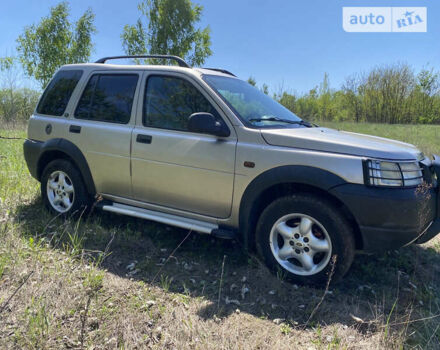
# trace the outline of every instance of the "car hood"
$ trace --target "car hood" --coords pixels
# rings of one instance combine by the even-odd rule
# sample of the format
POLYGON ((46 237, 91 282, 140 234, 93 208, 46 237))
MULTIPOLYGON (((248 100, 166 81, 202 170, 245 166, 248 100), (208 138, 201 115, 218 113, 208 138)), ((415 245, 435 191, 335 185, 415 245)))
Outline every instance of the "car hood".
POLYGON ((337 153, 376 158, 400 160, 408 160, 421 159, 423 156, 419 150, 414 146, 410 144, 385 138, 319 127, 311 128, 268 129, 261 129, 262 136, 267 143, 271 145, 337 153))

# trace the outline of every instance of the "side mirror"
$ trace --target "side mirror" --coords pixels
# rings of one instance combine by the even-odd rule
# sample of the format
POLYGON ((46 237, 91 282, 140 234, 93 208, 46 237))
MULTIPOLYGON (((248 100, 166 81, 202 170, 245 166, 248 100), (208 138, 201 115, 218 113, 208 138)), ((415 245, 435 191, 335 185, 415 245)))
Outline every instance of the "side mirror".
POLYGON ((230 131, 223 121, 216 120, 216 118, 212 114, 203 112, 197 112, 199 113, 194 113, 189 117, 188 124, 188 130, 192 132, 202 133, 207 134, 213 135, 221 137, 226 137, 230 135, 230 131))

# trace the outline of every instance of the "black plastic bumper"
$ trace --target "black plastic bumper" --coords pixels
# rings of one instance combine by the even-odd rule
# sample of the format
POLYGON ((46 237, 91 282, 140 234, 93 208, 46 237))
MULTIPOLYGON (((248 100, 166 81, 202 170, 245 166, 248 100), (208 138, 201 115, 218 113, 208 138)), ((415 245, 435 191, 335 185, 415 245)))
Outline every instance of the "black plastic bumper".
POLYGON ((422 244, 427 242, 433 238, 440 233, 440 218, 436 218, 426 231, 421 234, 414 243, 418 244, 422 244))
POLYGON ((43 166, 49 161, 61 157, 69 160, 77 167, 81 174, 85 183, 88 193, 92 195, 96 193, 94 182, 86 159, 79 148, 69 141, 61 138, 54 138, 44 142, 26 139, 23 145, 24 157, 26 161, 29 171, 33 177, 40 181, 40 177, 43 170, 43 166))
POLYGON ((26 139, 23 145, 24 157, 31 175, 39 181, 38 174, 38 161, 40 157, 42 150, 43 142, 37 141, 26 139))
MULTIPOLYGON (((440 233, 439 196, 439 187, 427 186, 420 186, 416 188, 382 188, 353 184, 344 184, 333 188, 330 192, 342 201, 351 212, 358 224, 362 238, 362 250, 369 252, 377 252, 395 249, 413 242, 420 243, 426 242, 440 233)), ((431 165, 440 179, 440 159, 436 157, 431 165)))

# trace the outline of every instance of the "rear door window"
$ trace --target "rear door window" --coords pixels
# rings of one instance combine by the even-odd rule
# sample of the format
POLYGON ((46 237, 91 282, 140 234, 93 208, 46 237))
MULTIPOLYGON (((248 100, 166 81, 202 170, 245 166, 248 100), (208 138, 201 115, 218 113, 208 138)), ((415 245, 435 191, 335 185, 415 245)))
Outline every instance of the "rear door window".
POLYGON ((83 73, 83 70, 61 70, 56 74, 47 87, 37 107, 37 113, 55 116, 62 116, 66 108, 72 94, 83 73))
POLYGON ((135 93, 138 80, 138 74, 94 74, 88 82, 78 103, 75 113, 75 118, 125 124, 129 122, 135 93))

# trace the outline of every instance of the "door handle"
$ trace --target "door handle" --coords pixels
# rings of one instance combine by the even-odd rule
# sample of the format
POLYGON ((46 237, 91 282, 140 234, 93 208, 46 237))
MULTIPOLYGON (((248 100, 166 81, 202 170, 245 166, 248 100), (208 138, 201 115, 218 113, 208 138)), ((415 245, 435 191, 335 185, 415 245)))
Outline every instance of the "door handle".
POLYGON ((151 144, 152 140, 152 136, 148 135, 140 134, 138 134, 136 138, 136 142, 141 143, 147 144, 151 144))
POLYGON ((79 134, 81 131, 81 126, 75 125, 70 125, 69 130, 69 132, 74 133, 75 133, 79 134))

